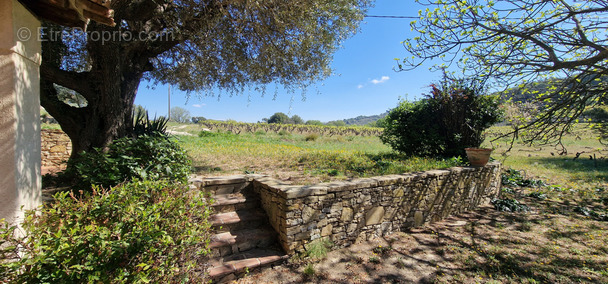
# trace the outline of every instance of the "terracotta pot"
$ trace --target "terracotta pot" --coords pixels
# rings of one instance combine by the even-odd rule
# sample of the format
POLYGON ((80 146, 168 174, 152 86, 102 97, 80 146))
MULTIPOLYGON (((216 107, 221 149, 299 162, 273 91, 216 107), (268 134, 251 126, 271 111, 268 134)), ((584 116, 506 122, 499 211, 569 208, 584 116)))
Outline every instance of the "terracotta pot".
POLYGON ((472 166, 479 167, 485 166, 488 163, 492 149, 480 148, 465 148, 466 153, 469 161, 472 166))

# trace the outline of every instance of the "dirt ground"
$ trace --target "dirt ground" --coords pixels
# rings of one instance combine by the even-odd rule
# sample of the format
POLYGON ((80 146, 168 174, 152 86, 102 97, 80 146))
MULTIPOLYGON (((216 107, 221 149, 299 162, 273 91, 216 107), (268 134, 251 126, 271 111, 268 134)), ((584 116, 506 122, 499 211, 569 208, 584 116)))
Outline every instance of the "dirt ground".
POLYGON ((294 256, 285 264, 255 272, 234 282, 239 283, 572 283, 577 282, 608 283, 608 259, 604 241, 596 242, 588 235, 603 234, 608 227, 605 222, 586 220, 579 226, 579 217, 541 212, 535 209, 526 213, 512 213, 498 212, 490 205, 485 205, 475 211, 457 215, 422 228, 417 228, 329 252, 324 259, 308 259, 294 256), (570 238, 553 234, 557 231, 574 231, 570 238))

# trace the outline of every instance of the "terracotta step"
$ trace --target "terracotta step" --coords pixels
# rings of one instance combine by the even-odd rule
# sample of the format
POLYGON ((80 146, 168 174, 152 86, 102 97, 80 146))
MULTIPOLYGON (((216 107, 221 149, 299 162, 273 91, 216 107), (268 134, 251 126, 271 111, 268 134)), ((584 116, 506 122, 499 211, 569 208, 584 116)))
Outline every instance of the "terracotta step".
POLYGON ((209 276, 213 279, 222 281, 220 279, 231 274, 237 274, 244 271, 246 267, 250 270, 275 263, 287 259, 289 256, 285 254, 280 250, 276 249, 254 249, 231 255, 223 258, 211 260, 210 263, 211 267, 209 270, 209 276))
POLYGON ((215 202, 211 205, 215 212, 220 213, 225 213, 233 211, 255 208, 260 208, 259 198, 254 195, 245 195, 242 193, 233 193, 231 194, 223 194, 212 196, 215 202))
POLYGON ((216 234, 211 237, 211 241, 209 247, 211 250, 211 257, 224 256, 241 252, 255 248, 264 248, 276 244, 277 238, 276 232, 269 227, 263 227, 263 228, 239 230, 232 232, 225 232, 216 234))
POLYGON ((264 226, 268 226, 267 218, 264 212, 259 209, 252 210, 242 210, 222 213, 218 213, 210 216, 209 220, 212 224, 212 228, 217 232, 224 232, 242 229, 249 229, 256 228, 264 226))

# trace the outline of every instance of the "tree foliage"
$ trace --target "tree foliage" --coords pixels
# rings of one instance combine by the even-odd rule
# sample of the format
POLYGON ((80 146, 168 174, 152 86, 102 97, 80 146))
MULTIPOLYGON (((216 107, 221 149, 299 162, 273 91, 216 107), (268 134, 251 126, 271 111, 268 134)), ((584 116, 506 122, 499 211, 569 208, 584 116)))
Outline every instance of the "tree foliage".
POLYGON ((300 124, 304 124, 304 120, 298 115, 293 115, 290 119, 292 124, 296 124, 296 125, 300 124))
POLYGON ((187 109, 177 106, 171 108, 171 120, 180 123, 186 123, 190 122, 191 117, 190 113, 187 109))
POLYGON ((321 121, 317 120, 309 120, 304 124, 309 125, 315 125, 319 126, 324 125, 321 121))
POLYGON ((274 114, 268 119, 268 123, 277 124, 291 124, 290 119, 287 115, 281 112, 278 112, 274 114))
POLYGON ((326 123, 326 125, 331 126, 346 126, 346 123, 342 120, 333 120, 335 121, 330 121, 326 123))
POLYGON ((116 27, 109 27, 94 23, 89 24, 87 33, 83 33, 46 24, 42 32, 43 62, 41 66, 41 104, 61 125, 72 141, 74 152, 108 146, 114 138, 125 136, 132 123, 130 119, 136 92, 142 79, 173 85, 184 91, 209 94, 216 90, 233 94, 242 92, 248 87, 261 91, 269 84, 281 85, 289 90, 305 89, 310 83, 329 75, 332 55, 342 41, 354 34, 368 4, 368 0, 260 1, 143 0, 139 1, 112 1, 116 27), (74 109, 62 102, 54 85, 58 85, 80 94, 89 103, 85 107, 74 109))
POLYGON ((444 66, 453 64, 462 69, 465 75, 477 76, 501 86, 519 84, 522 88, 541 80, 550 82, 545 91, 529 90, 543 105, 543 111, 524 127, 530 129, 529 141, 544 140, 560 137, 587 107, 605 101, 607 97, 605 77, 608 72, 608 38, 606 34, 608 2, 597 0, 574 1, 524 0, 491 0, 487 1, 471 0, 419 0, 426 9, 419 11, 420 19, 411 23, 412 29, 417 32, 417 36, 403 42, 411 56, 398 64, 400 70, 409 70, 420 66, 427 61, 441 60, 444 66))
POLYGON ((195 116, 191 117, 191 119, 192 123, 196 123, 194 124, 208 120, 205 117, 201 116, 195 116))

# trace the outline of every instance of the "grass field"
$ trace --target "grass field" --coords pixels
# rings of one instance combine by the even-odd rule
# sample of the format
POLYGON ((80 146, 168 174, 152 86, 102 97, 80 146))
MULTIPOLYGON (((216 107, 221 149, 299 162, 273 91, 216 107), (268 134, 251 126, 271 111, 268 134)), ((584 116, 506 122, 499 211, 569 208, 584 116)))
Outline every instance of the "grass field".
MULTIPOLYGON (((507 167, 519 170, 506 176, 502 196, 525 205, 528 209, 521 212, 501 212, 489 205, 426 227, 333 251, 318 259, 293 257, 288 264, 240 279, 240 283, 386 283, 413 282, 436 283, 608 283, 608 209, 608 162, 605 149, 584 125, 579 125, 563 140, 568 153, 561 153, 561 148, 550 145, 524 145, 517 142, 511 151, 503 154, 508 147, 506 139, 488 143, 492 136, 507 131, 505 127, 493 127, 484 146, 496 148, 493 156, 507 167)), ((362 176, 422 170, 454 166, 458 161, 411 158, 406 159, 395 154, 376 137, 322 136, 311 138, 304 135, 252 133, 238 135, 210 132, 199 138, 200 126, 192 125, 183 126, 171 125, 174 130, 194 134, 194 136, 177 136, 180 142, 189 152, 199 173, 213 175, 252 172, 271 175, 277 178, 299 184, 362 176)))
MULTIPOLYGON (((502 162, 507 167, 523 171, 527 176, 543 180, 557 188, 561 188, 565 190, 575 190, 583 196, 593 194, 599 188, 605 188, 608 184, 608 149, 596 139, 594 133, 584 124, 576 126, 572 132, 564 137, 563 144, 568 152, 560 155, 561 147, 554 145, 524 145, 520 143, 515 144, 512 150, 504 155, 500 155, 508 148, 508 139, 500 139, 492 145, 488 141, 493 137, 486 138, 486 146, 494 146, 496 149, 493 156, 502 162)), ((489 130, 492 134, 508 131, 507 127, 495 127, 489 130)))
POLYGON ((206 136, 180 136, 180 141, 191 157, 196 171, 202 174, 232 174, 255 173, 272 175, 276 178, 301 184, 307 184, 330 180, 369 176, 444 168, 456 165, 453 160, 440 160, 424 158, 405 158, 395 154, 376 137, 340 136, 329 137, 309 135, 252 133, 232 134, 212 132, 204 132, 206 136))
MULTIPOLYGON (((455 165, 457 161, 414 158, 405 158, 395 154, 376 137, 340 136, 327 136, 309 137, 302 135, 283 133, 284 134, 249 133, 233 134, 210 132, 204 137, 198 137, 202 127, 195 125, 181 125, 173 124, 170 128, 196 136, 179 136, 181 143, 191 155, 197 172, 207 174, 227 174, 251 172, 273 175, 278 178, 290 178, 306 183, 354 177, 406 172, 449 167, 455 165)), ((526 175, 545 180, 555 185, 576 188, 594 188, 608 183, 608 162, 605 155, 608 153, 585 125, 580 125, 569 135, 565 136, 563 143, 568 153, 560 155, 560 147, 549 145, 524 145, 517 142, 511 151, 503 155, 508 146, 508 138, 489 143, 497 133, 508 131, 508 127, 494 127, 488 131, 489 135, 484 146, 496 148, 492 157, 502 162, 505 166, 524 171, 526 175), (574 159, 579 152, 579 158, 574 159)))

